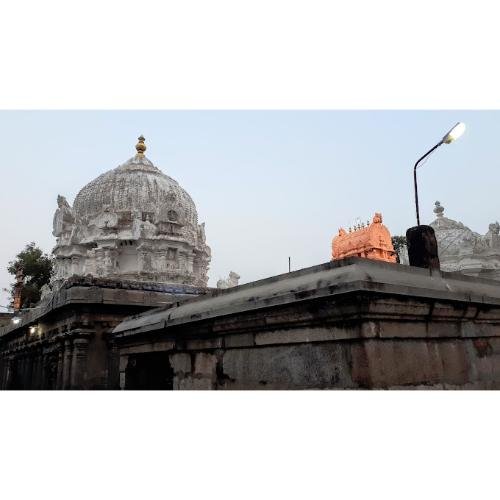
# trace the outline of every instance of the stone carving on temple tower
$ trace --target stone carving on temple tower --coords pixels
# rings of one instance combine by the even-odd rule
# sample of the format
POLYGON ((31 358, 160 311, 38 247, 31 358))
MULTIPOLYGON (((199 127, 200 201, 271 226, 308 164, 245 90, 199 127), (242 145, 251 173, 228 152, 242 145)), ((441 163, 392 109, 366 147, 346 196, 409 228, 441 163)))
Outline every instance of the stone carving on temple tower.
POLYGON ((498 222, 491 223, 485 236, 473 231, 462 223, 444 216, 444 208, 439 201, 436 201, 434 211, 436 218, 430 225, 434 229, 438 246, 439 256, 442 270, 451 272, 458 271, 468 275, 486 277, 494 279, 500 279, 500 241, 499 236, 500 226, 498 222))
POLYGON ((59 238, 66 236, 71 234, 75 226, 75 218, 71 207, 64 196, 58 195, 57 200, 58 207, 54 215, 53 224, 53 235, 59 238))
POLYGON ((219 279, 217 282, 217 288, 220 289, 224 289, 231 288, 237 286, 238 286, 240 277, 241 276, 231 270, 227 279, 219 279))
POLYGON ((145 155, 146 148, 145 139, 141 135, 136 146, 136 155, 120 166, 101 175, 80 190, 71 207, 65 197, 57 196, 58 207, 55 213, 53 233, 57 240, 54 250, 55 260, 55 269, 52 286, 57 286, 72 275, 83 276, 88 275, 107 278, 177 284, 185 284, 206 287, 208 279, 207 272, 211 257, 211 251, 205 240, 205 225, 199 224, 196 207, 190 196, 176 181, 159 170, 145 155))

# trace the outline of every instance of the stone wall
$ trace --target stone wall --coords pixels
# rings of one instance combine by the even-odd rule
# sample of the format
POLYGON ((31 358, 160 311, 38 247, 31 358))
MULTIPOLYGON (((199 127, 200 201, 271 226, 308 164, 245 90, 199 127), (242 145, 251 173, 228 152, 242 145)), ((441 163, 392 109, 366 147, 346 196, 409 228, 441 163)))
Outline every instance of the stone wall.
POLYGON ((140 389, 363 389, 444 388, 485 389, 500 388, 500 288, 497 282, 464 276, 458 273, 433 272, 401 265, 351 258, 223 290, 184 288, 90 279, 69 280, 60 291, 34 310, 23 315, 21 323, 0 328, 0 387, 4 389, 140 389))
POLYGON ((18 325, 9 325, 0 329, 0 389, 111 389, 119 387, 119 359, 111 332, 122 320, 131 314, 177 302, 204 292, 204 290, 180 285, 172 286, 149 283, 121 282, 92 278, 72 278, 56 293, 37 307, 21 316, 22 320, 18 325))
POLYGON ((448 389, 500 389, 500 288, 496 283, 451 273, 438 273, 399 265, 373 262, 362 259, 348 259, 219 292, 158 312, 153 311, 127 320, 115 329, 115 339, 120 358, 121 388, 129 388, 127 376, 138 377, 138 366, 147 367, 148 356, 163 352, 164 370, 157 375, 174 389, 448 389))

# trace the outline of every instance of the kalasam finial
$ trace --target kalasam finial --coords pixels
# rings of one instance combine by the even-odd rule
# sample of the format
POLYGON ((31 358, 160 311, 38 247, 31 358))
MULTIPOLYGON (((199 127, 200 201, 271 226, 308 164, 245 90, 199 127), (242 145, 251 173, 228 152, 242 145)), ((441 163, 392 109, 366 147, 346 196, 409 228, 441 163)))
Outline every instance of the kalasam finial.
POLYGON ((137 154, 138 155, 143 156, 146 149, 145 140, 144 136, 142 135, 140 135, 138 139, 138 142, 136 146, 137 154))

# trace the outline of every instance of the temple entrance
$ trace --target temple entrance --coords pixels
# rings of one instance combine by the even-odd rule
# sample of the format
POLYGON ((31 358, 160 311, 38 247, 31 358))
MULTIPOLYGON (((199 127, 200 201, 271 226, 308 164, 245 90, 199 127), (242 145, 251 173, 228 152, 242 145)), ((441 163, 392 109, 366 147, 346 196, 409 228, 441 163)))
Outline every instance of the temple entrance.
POLYGON ((57 358, 51 355, 46 361, 44 368, 44 379, 43 388, 51 390, 57 389, 57 358))
POLYGON ((10 366, 11 373, 10 374, 10 379, 8 384, 7 389, 16 390, 23 389, 22 379, 19 367, 19 364, 17 360, 12 360, 10 366))
POLYGON ((168 353, 159 352, 157 353, 149 353, 130 355, 125 373, 125 390, 173 390, 173 371, 169 361, 168 353))

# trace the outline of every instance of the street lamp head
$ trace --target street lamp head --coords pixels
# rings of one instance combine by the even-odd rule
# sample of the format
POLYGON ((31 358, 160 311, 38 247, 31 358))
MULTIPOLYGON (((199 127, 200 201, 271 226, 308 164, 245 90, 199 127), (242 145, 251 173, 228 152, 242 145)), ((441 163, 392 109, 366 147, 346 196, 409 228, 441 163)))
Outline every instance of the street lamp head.
POLYGON ((449 144, 457 139, 464 133, 465 129, 466 128, 464 123, 460 122, 458 122, 443 138, 443 143, 448 144, 449 144))

